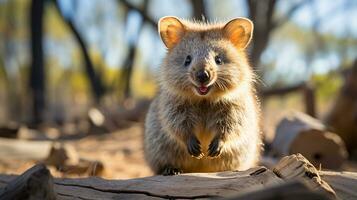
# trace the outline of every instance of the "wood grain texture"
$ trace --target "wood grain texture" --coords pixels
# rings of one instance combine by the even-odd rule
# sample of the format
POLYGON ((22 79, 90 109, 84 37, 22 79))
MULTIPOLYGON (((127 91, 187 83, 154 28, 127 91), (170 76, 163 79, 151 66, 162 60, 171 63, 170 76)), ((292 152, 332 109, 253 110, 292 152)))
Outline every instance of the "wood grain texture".
POLYGON ((341 199, 348 200, 352 200, 357 199, 357 173, 347 172, 340 172, 324 171, 320 171, 319 173, 321 178, 327 182, 336 193, 339 198, 341 199))
MULTIPOLYGON (((187 199, 205 198, 224 197, 228 197, 243 193, 246 191, 258 190, 271 185, 283 184, 283 180, 276 176, 272 171, 262 167, 256 167, 246 171, 238 172, 201 173, 188 174, 184 174, 177 176, 155 176, 137 179, 121 180, 107 180, 96 177, 92 177, 79 179, 55 179, 54 184, 54 190, 56 191, 58 199, 119 199, 123 198, 142 199, 155 199, 159 198, 164 199, 176 198, 187 199)), ((0 183, 11 182, 16 176, 0 175, 0 183)))
POLYGON ((357 199, 356 189, 357 181, 357 173, 333 172, 323 172, 319 171, 301 155, 292 155, 284 158, 277 164, 273 171, 263 167, 257 167, 244 171, 232 171, 213 173, 197 173, 183 174, 175 176, 154 176, 136 179, 120 180, 108 180, 96 177, 69 179, 71 178, 55 178, 53 182, 51 181, 51 175, 45 173, 47 169, 42 165, 37 165, 30 169, 20 176, 10 175, 0 175, 0 197, 7 195, 12 197, 23 193, 23 186, 29 183, 29 177, 39 177, 38 174, 42 174, 44 178, 37 180, 45 180, 38 184, 39 189, 33 191, 41 191, 40 194, 50 194, 54 190, 57 199, 86 199, 93 200, 106 199, 110 200, 115 199, 200 199, 217 198, 248 199, 273 199, 277 197, 288 199, 288 195, 299 196, 308 199, 335 199, 336 195, 341 199, 357 199), (19 188, 14 190, 9 190, 12 188, 19 188), (281 193, 282 188, 285 192, 281 193))
MULTIPOLYGON (((53 179, 48 169, 44 165, 40 164, 31 168, 21 175, 17 177, 13 177, 12 176, 13 180, 3 188, 1 188, 0 193, 0 199, 5 200, 20 200, 24 199, 33 200, 37 199, 56 200, 56 194, 53 189, 53 179)), ((1 182, 7 182, 2 180, 1 182)))

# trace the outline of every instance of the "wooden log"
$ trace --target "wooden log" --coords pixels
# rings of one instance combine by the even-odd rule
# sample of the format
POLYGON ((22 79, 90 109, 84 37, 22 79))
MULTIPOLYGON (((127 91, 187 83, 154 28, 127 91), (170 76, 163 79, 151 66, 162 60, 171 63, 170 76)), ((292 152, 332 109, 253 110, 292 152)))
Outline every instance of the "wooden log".
POLYGON ((290 182, 285 183, 287 184, 276 185, 266 188, 262 190, 245 193, 245 194, 237 196, 238 197, 228 198, 231 200, 248 200, 246 199, 253 200, 277 200, 275 199, 284 200, 302 200, 300 199, 307 200, 330 200, 334 199, 327 196, 323 194, 313 191, 306 185, 302 182, 298 181, 292 181, 290 182))
POLYGON ((1 138, 0 141, 0 161, 4 159, 23 160, 34 161, 38 161, 43 162, 48 165, 52 165, 58 168, 62 166, 70 159, 74 160, 78 160, 76 152, 73 147, 67 144, 65 145, 61 143, 57 142, 45 141, 31 141, 15 139, 11 139, 1 138))
POLYGON ((0 159, 5 159, 3 158, 9 159, 9 158, 17 160, 42 160, 46 159, 49 155, 52 147, 53 142, 45 141, 28 141, 24 140, 12 139, 1 138, 0 141, 0 159))
POLYGON ((5 200, 33 200, 37 199, 54 200, 56 199, 56 194, 53 188, 53 179, 48 169, 43 165, 36 165, 24 173, 13 180, 4 188, 0 189, 0 199, 5 200))
POLYGON ((286 180, 300 180, 308 186, 313 190, 318 191, 327 195, 331 198, 335 198, 336 194, 334 190, 324 181, 320 178, 318 171, 305 157, 300 154, 296 154, 284 157, 278 163, 273 170, 276 175, 286 180))
POLYGON ((21 160, 34 161, 41 162, 47 165, 53 166, 57 169, 63 173, 68 174, 84 174, 92 176, 93 175, 101 175, 104 170, 104 165, 99 161, 95 160, 91 160, 79 157, 77 152, 72 145, 57 142, 43 141, 31 141, 14 139, 10 139, 0 138, 0 161, 9 159, 16 160, 21 160))
MULTIPOLYGON (((88 199, 92 200, 99 199, 183 199, 208 198, 235 197, 241 194, 240 198, 249 193, 261 191, 266 189, 265 193, 270 194, 275 194, 279 191, 276 187, 293 189, 292 194, 295 192, 302 193, 306 195, 315 194, 326 199, 335 198, 335 194, 328 184, 319 177, 318 171, 305 159, 300 155, 295 155, 284 158, 273 171, 263 167, 257 167, 244 171, 233 171, 213 173, 199 173, 183 174, 176 176, 155 176, 135 179, 123 180, 107 180, 96 177, 83 178, 79 179, 54 179, 54 189, 57 195, 57 199, 88 199), (304 187, 289 186, 289 181, 301 181, 304 187)), ((347 189, 337 191, 343 193, 341 197, 349 196, 357 199, 355 194, 350 192, 353 186, 347 186, 336 184, 336 186, 344 187, 347 189)), ((16 176, 4 175, 0 175, 0 185, 8 182, 10 186, 12 180, 16 180, 16 176)), ((341 177, 339 173, 330 176, 340 177, 342 180, 346 177, 341 177)))
POLYGON ((325 126, 319 121, 305 114, 296 112, 282 119, 278 125, 276 130, 276 134, 271 146, 273 151, 280 156, 284 156, 297 153, 300 153, 304 156, 317 167, 321 167, 327 169, 339 169, 347 158, 347 152, 343 141, 337 134, 327 131, 325 126))
POLYGON ((357 199, 357 173, 347 172, 340 172, 324 171, 320 171, 319 174, 322 179, 327 182, 336 193, 339 198, 342 199, 346 199, 350 200, 357 199))
MULTIPOLYGON (((126 198, 139 199, 165 199, 170 198, 174 199, 179 198, 185 199, 223 197, 232 196, 253 189, 261 189, 269 185, 280 184, 284 182, 271 171, 263 167, 257 167, 241 172, 198 173, 188 174, 184 174, 177 176, 156 176, 136 179, 124 180, 105 180, 97 177, 93 177, 77 179, 55 179, 55 189, 58 199, 74 198, 83 199, 122 199, 126 198)), ((13 176, 0 175, 0 182, 9 182, 16 177, 13 176)))

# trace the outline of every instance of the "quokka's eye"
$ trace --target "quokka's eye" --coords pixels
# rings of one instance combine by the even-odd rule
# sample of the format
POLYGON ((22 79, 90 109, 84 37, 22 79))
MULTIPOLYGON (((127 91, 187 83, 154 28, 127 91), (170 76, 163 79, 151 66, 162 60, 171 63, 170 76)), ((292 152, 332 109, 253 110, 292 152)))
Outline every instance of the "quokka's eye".
POLYGON ((186 67, 190 65, 192 61, 192 57, 189 55, 187 55, 185 59, 184 66, 186 67))
POLYGON ((219 55, 215 56, 215 63, 218 65, 222 65, 223 63, 221 56, 217 56, 219 55))

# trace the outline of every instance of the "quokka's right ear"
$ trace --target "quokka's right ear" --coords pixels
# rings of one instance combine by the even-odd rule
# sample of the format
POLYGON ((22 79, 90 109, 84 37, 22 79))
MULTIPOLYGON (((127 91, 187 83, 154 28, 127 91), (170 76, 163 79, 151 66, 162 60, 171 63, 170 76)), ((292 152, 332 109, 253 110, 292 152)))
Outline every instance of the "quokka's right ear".
POLYGON ((171 16, 167 16, 160 19, 158 25, 158 30, 161 38, 166 47, 169 49, 173 48, 180 41, 183 36, 185 32, 185 27, 178 18, 171 16))

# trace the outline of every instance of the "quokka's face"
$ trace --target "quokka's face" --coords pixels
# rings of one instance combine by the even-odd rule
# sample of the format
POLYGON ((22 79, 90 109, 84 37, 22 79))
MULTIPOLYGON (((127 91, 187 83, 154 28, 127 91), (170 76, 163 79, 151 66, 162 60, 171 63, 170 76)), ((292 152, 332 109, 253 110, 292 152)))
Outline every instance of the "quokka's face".
POLYGON ((173 17, 167 17, 160 20, 159 29, 161 37, 168 49, 168 54, 163 64, 163 68, 160 80, 165 82, 166 89, 171 90, 182 95, 192 96, 205 98, 216 97, 235 89, 244 83, 252 80, 252 74, 244 53, 244 49, 250 41, 252 29, 252 24, 249 20, 240 18, 231 21, 224 25, 213 25, 195 24, 188 22, 182 22, 178 19, 173 17))

